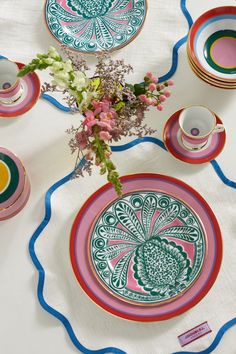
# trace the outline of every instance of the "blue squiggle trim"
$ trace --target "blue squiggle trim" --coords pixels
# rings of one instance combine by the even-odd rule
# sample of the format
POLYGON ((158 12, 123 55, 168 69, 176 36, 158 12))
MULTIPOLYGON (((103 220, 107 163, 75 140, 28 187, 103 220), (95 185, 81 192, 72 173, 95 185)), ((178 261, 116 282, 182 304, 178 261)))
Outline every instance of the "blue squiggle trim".
POLYGON ((214 340, 210 346, 204 350, 202 351, 197 352, 183 351, 179 351, 171 354, 208 354, 212 352, 218 345, 226 331, 230 329, 232 326, 236 325, 236 317, 234 318, 223 325, 218 332, 214 340))
POLYGON ((1 55, 0 56, 0 60, 3 59, 7 59, 7 58, 1 55))
POLYGON ((188 23, 190 29, 191 25, 192 27, 193 21, 193 20, 188 10, 187 9, 186 4, 186 0, 181 0, 180 5, 182 11, 188 23))
MULTIPOLYGON (((42 232, 45 228, 49 222, 51 218, 51 197, 54 192, 61 186, 66 183, 70 180, 74 172, 72 172, 51 186, 48 190, 45 197, 45 215, 43 220, 34 233, 30 240, 29 245, 29 252, 33 262, 39 274, 37 293, 38 299, 42 307, 49 313, 53 316, 57 318, 64 326, 71 340, 75 346, 80 351, 85 354, 103 354, 107 353, 122 354, 126 354, 125 352, 117 348, 110 347, 97 350, 90 350, 83 346, 78 340, 74 332, 70 323, 66 317, 61 313, 52 307, 45 301, 43 293, 44 287, 45 275, 45 271, 36 255, 35 250, 35 243, 42 232)), ((85 160, 82 160, 78 166, 82 168, 85 164, 85 160)))
MULTIPOLYGON (((167 151, 167 150, 163 142, 159 139, 152 137, 144 137, 140 139, 136 139, 126 144, 117 146, 111 146, 111 150, 114 152, 117 152, 126 150, 134 146, 144 142, 151 142, 157 145, 163 149, 167 151)), ((225 176, 216 160, 215 160, 210 161, 210 162, 216 173, 223 183, 230 187, 235 188, 236 188, 236 182, 230 180, 225 176)))
POLYGON ((209 162, 212 164, 212 165, 215 171, 219 177, 223 182, 225 184, 228 186, 233 187, 231 188, 236 188, 236 182, 229 180, 224 174, 222 170, 216 160, 213 160, 209 162))
POLYGON ((160 140, 156 138, 152 137, 142 137, 144 138, 135 139, 132 141, 126 144, 115 146, 111 146, 111 150, 114 152, 118 152, 126 150, 141 143, 146 142, 151 142, 157 145, 163 149, 167 151, 167 150, 163 142, 160 140))
POLYGON ((46 100, 56 107, 57 108, 65 112, 69 112, 71 111, 69 107, 67 106, 62 105, 60 102, 53 97, 47 94, 43 93, 41 94, 41 98, 42 98, 46 100))

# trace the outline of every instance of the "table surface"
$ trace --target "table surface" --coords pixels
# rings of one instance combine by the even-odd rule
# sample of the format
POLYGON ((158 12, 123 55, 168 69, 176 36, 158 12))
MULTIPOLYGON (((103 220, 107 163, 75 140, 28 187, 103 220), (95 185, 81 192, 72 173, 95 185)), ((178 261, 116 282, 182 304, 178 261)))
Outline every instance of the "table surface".
MULTIPOLYGON (((69 171, 74 161, 68 151, 64 132, 74 120, 70 115, 65 118, 65 113, 57 110, 41 98, 34 108, 21 117, 14 119, 0 119, 0 145, 13 151, 23 160, 31 180, 32 190, 29 202, 19 215, 0 224, 0 277, 1 281, 0 302, 0 352, 4 354, 40 354, 44 352, 48 354, 70 354, 78 352, 70 341, 64 329, 58 321, 42 310, 36 298, 37 274, 32 264, 28 251, 28 242, 35 229, 42 220, 44 211, 43 200, 45 192, 54 182, 62 177, 69 171)), ((178 68, 174 77, 175 83, 173 94, 164 111, 160 113, 156 127, 160 138, 166 120, 172 113, 180 108, 191 104, 200 103, 207 106, 217 113, 223 119, 227 132, 227 143, 222 153, 217 159, 227 177, 236 181, 236 161, 234 156, 236 149, 236 121, 235 117, 236 107, 235 92, 210 87, 195 76, 188 66, 184 44, 179 51, 179 61, 178 68)), ((57 45, 46 30, 42 17, 43 1, 30 2, 26 0, 0 0, 0 32, 1 54, 16 61, 26 63, 38 52, 46 51, 49 45, 57 45)), ((225 5, 236 5, 234 0, 192 1, 187 1, 188 9, 194 19, 207 10, 213 7, 225 5)), ((227 354, 236 353, 233 343, 234 330, 232 330, 223 341, 226 349, 217 352, 227 354)), ((153 348, 153 352, 148 354, 164 354, 164 348, 153 348)), ((181 350, 175 337, 176 351, 181 350)), ((147 71, 146 64, 142 64, 143 72, 147 71)), ((42 80, 47 77, 43 72, 40 76, 42 80)), ((182 16, 179 10, 176 15, 182 16)), ((130 46, 126 46, 126 54, 130 46)), ((158 4, 163 2, 159 0, 158 4)))

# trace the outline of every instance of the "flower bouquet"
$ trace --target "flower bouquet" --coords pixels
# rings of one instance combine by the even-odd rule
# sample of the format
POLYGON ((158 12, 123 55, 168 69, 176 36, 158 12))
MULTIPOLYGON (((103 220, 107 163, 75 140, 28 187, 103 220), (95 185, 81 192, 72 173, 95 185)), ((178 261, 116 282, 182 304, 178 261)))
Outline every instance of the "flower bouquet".
POLYGON ((45 83, 42 88, 43 92, 59 91, 63 93, 72 113, 80 113, 78 127, 73 126, 66 131, 72 136, 69 143, 72 153, 77 153, 74 176, 79 178, 85 169, 91 175, 91 168, 93 164, 99 167, 101 174, 107 174, 108 181, 112 183, 118 195, 122 195, 122 187, 117 170, 111 159, 110 143, 119 141, 122 137, 131 136, 141 137, 152 134, 156 131, 144 123, 145 112, 152 106, 161 111, 163 107, 163 102, 171 95, 167 87, 173 85, 172 79, 159 85, 157 79, 151 72, 147 72, 142 83, 132 84, 126 82, 125 76, 133 70, 130 65, 125 64, 123 60, 112 60, 105 52, 97 56, 97 62, 93 76, 88 76, 89 69, 86 61, 83 57, 73 54, 63 47, 63 51, 66 56, 65 61, 53 47, 49 47, 47 54, 39 54, 17 74, 21 77, 38 69, 43 70, 49 68, 52 79, 51 83, 45 83), (80 159, 85 159, 86 163, 83 170, 77 166, 80 159))

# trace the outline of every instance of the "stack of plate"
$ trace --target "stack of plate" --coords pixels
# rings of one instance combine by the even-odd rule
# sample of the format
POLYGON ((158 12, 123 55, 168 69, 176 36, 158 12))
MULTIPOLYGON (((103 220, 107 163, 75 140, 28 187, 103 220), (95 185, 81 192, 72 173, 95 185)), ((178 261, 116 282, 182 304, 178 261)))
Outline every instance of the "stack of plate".
POLYGON ((187 47, 187 53, 190 66, 193 71, 199 78, 213 86, 226 89, 236 89, 236 7, 232 6, 225 6, 212 9, 201 15, 193 24, 189 33, 187 47))
POLYGON ((21 211, 27 202, 30 194, 30 183, 24 167, 18 157, 17 157, 10 151, 4 148, 0 147, 0 212, 0 221, 12 217, 21 211))

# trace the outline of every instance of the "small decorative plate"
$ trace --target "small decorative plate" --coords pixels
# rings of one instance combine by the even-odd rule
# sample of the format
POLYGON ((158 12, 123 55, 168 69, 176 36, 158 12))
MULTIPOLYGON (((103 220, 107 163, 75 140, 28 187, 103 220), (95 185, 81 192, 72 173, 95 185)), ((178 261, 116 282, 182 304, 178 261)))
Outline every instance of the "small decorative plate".
POLYGON ((201 15, 194 23, 191 28, 188 39, 188 44, 193 61, 198 66, 200 70, 216 79, 226 82, 236 82, 236 6, 225 6, 212 9, 201 15))
POLYGON ((134 39, 140 31, 145 21, 147 10, 147 4, 146 0, 47 0, 45 6, 45 20, 51 34, 61 43, 76 51, 88 53, 93 53, 101 51, 112 51, 120 48, 126 45, 134 39))
MULTIPOLYGON (((184 162, 192 164, 199 164, 211 161, 220 154, 224 147, 226 138, 226 134, 225 129, 223 132, 219 133, 212 134, 207 143, 201 150, 195 151, 191 151, 184 147, 181 138, 181 131, 179 125, 179 116, 182 110, 182 109, 173 114, 167 121, 164 128, 163 135, 163 139, 166 147, 171 154, 176 158, 184 162)), ((216 114, 216 119, 218 124, 222 124, 221 120, 216 114)))
MULTIPOLYGON (((5 105, 0 103, 0 117, 16 117, 25 113, 31 109, 34 106, 38 99, 40 95, 40 82, 38 76, 35 72, 33 72, 21 78, 22 92, 22 94, 20 98, 14 103, 10 105, 9 104, 5 105)), ((24 64, 20 63, 16 63, 20 69, 24 67, 24 64)))
POLYGON ((70 243, 70 252, 73 269, 79 283, 92 300, 106 310, 115 315, 132 320, 145 322, 163 320, 177 315, 189 309, 202 299, 213 284, 220 268, 222 253, 221 233, 216 218, 208 205, 198 193, 186 184, 174 178, 156 174, 138 174, 122 177, 124 195, 118 199, 110 183, 106 184, 90 197, 79 212, 72 227, 70 243))

